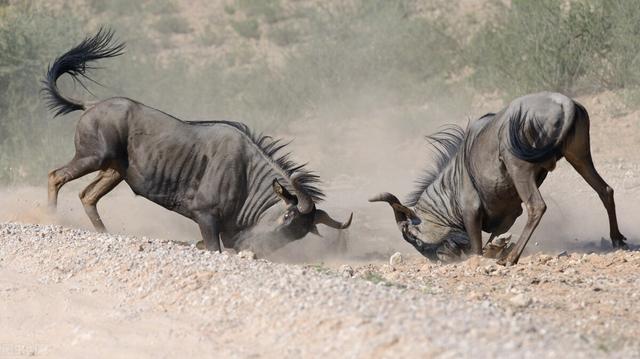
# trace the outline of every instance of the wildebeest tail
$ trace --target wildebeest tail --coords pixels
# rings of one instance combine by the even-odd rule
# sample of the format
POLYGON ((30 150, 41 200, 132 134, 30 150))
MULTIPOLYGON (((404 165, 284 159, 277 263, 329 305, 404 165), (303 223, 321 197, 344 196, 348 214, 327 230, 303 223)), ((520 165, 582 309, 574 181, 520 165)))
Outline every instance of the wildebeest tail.
POLYGON ((64 74, 68 74, 76 81, 86 88, 79 78, 81 77, 94 82, 87 74, 87 70, 95 69, 89 63, 101 59, 115 57, 122 54, 125 44, 121 42, 113 43, 114 33, 108 29, 101 28, 94 36, 86 38, 82 42, 59 57, 49 67, 45 78, 43 81, 43 88, 44 96, 47 101, 49 109, 55 111, 54 117, 72 112, 78 110, 82 110, 86 109, 86 104, 79 100, 62 95, 57 86, 57 80, 64 74))
POLYGON ((563 143, 569 132, 573 127, 577 108, 574 103, 562 103, 564 117, 560 125, 552 129, 545 127, 546 118, 540 118, 521 109, 513 110, 510 115, 508 121, 508 130, 509 148, 511 152, 518 158, 529 162, 538 163, 544 162, 561 154, 563 143))

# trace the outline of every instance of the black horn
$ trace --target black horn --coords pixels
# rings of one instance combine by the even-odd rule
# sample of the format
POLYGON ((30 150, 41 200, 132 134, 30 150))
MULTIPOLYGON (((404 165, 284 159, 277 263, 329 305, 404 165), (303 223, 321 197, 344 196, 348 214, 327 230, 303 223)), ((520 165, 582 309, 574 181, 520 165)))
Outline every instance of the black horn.
POLYGON ((413 210, 401 204, 397 197, 390 193, 385 192, 373 197, 369 199, 369 202, 386 202, 390 204, 394 211, 395 218, 398 223, 405 221, 409 219, 413 222, 420 222, 419 218, 413 210))
POLYGON ((329 214, 322 210, 318 209, 315 213, 314 224, 323 224, 332 228, 339 229, 344 229, 348 228, 351 224, 353 218, 353 214, 352 212, 349 218, 346 222, 340 222, 335 220, 329 216, 329 214))
POLYGON ((295 191, 295 195, 298 201, 297 208, 301 214, 307 214, 311 212, 314 208, 314 203, 312 199, 301 187, 300 180, 303 175, 302 173, 295 173, 291 178, 291 183, 295 191))

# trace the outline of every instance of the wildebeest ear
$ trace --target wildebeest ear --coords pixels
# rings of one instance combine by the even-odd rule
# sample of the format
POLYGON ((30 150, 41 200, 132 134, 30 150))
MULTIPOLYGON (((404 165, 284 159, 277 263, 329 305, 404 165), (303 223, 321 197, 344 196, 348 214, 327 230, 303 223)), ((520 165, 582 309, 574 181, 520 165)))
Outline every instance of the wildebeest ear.
POLYGON ((274 179, 272 185, 274 191, 277 196, 286 203, 289 204, 297 204, 297 198, 293 195, 285 188, 279 183, 277 179, 274 179))

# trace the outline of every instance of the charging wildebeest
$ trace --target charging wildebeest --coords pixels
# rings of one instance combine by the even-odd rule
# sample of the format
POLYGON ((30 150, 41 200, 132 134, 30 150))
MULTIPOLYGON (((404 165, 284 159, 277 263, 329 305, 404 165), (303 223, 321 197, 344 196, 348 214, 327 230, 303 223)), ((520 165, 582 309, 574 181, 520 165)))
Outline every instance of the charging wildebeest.
POLYGON ((317 223, 340 229, 348 228, 352 215, 345 224, 336 221, 314 205, 325 196, 317 186, 318 176, 291 161, 288 155, 278 154, 286 145, 268 136, 254 135, 245 124, 226 121, 186 122, 127 98, 117 97, 90 104, 61 95, 56 83, 59 77, 66 73, 76 79, 80 76, 87 77, 86 71, 92 61, 122 55, 123 43, 113 44, 113 32, 101 30, 95 36, 88 38, 55 60, 48 70, 43 89, 56 116, 79 110, 84 111, 77 124, 75 138, 75 156, 68 164, 50 172, 48 178, 49 205, 55 210, 59 190, 66 183, 92 172, 99 171, 98 177, 79 194, 86 212, 97 231, 104 231, 105 227, 97 211, 97 201, 122 181, 126 182, 135 193, 195 221, 199 226, 206 249, 220 251, 220 239, 226 247, 234 247, 259 227, 265 231, 259 235, 274 241, 274 248, 303 237, 309 232, 317 233, 317 223))
POLYGON ((554 169, 557 161, 564 157, 598 194, 608 214, 611 240, 614 248, 626 248, 625 237, 620 233, 616 217, 613 190, 601 177, 595 169, 590 152, 589 117, 583 106, 562 94, 543 92, 522 97, 515 100, 499 113, 486 115, 471 123, 466 130, 454 125, 428 137, 437 151, 436 167, 427 171, 419 181, 418 189, 410 195, 406 207, 391 193, 384 193, 370 199, 371 202, 384 201, 392 206, 397 224, 404 238, 429 259, 448 261, 459 258, 462 253, 482 255, 482 230, 491 234, 489 241, 508 230, 522 213, 522 202, 527 210, 528 220, 514 248, 500 258, 499 263, 512 265, 517 262, 546 209, 546 205, 538 189, 549 172, 554 169))

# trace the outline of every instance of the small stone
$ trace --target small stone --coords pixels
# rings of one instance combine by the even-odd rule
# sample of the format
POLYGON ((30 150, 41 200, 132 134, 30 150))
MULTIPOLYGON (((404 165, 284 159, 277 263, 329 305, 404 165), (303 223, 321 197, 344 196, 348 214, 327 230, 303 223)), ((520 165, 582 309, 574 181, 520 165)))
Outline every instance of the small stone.
POLYGON ((484 273, 486 274, 490 274, 496 271, 497 270, 497 266, 495 264, 491 264, 484 267, 484 273))
POLYGON ((401 253, 400 252, 396 252, 390 257, 389 262, 390 265, 393 266, 399 265, 403 263, 403 258, 401 253))
POLYGON ((249 250, 243 250, 238 253, 238 257, 242 259, 244 259, 253 260, 257 258, 255 253, 249 250))
POLYGON ((524 308, 530 305, 532 301, 531 298, 530 298, 523 293, 520 293, 510 298, 509 301, 513 306, 520 308, 524 308))
POLYGON ((340 267, 339 271, 344 278, 350 278, 354 275, 354 271, 352 267, 349 265, 345 264, 340 267))
POLYGON ((556 255, 557 258, 565 257, 569 257, 568 253, 566 250, 561 252, 556 255))
POLYGON ((545 264, 551 260, 552 258, 552 256, 545 254, 540 254, 538 257, 538 262, 541 264, 545 264))

